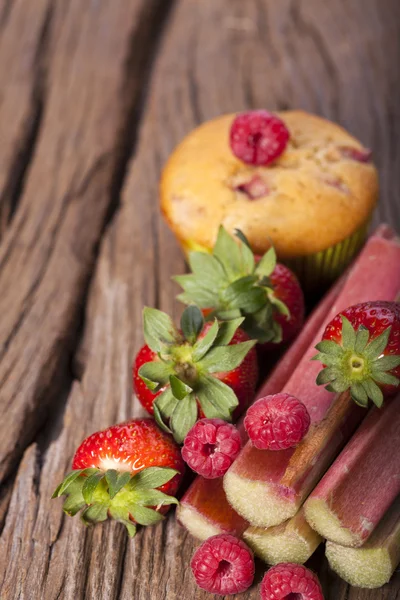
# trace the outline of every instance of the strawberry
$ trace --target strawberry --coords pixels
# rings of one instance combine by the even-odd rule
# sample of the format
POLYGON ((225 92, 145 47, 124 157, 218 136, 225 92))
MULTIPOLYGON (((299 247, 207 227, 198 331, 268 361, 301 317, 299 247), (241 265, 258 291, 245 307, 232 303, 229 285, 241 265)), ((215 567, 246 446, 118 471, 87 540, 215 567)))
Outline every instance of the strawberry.
POLYGON ((181 443, 198 418, 205 416, 209 418, 218 418, 228 421, 245 410, 254 396, 258 373, 256 353, 254 347, 255 341, 239 328, 243 321, 242 317, 220 323, 215 318, 213 322, 205 323, 203 315, 196 306, 188 306, 182 314, 180 329, 176 328, 169 316, 157 309, 145 308, 143 313, 145 345, 136 356, 133 367, 133 382, 136 395, 146 410, 155 416, 157 422, 162 429, 173 434, 175 440, 181 443))
POLYGON ((189 262, 192 273, 173 277, 184 290, 178 297, 185 304, 195 303, 204 311, 208 318, 216 317, 222 321, 240 317, 245 317, 241 326, 250 337, 256 339, 261 343, 284 343, 293 338, 301 328, 304 320, 304 300, 302 291, 296 276, 285 266, 277 263, 274 248, 270 248, 263 257, 254 256, 245 237, 240 231, 236 230, 237 242, 236 242, 221 225, 216 243, 211 254, 204 252, 190 252, 189 262))
POLYGON ((370 399, 380 408, 385 397, 393 395, 399 387, 400 378, 400 304, 396 302, 376 301, 361 303, 350 307, 338 314, 326 327, 322 340, 315 348, 320 352, 313 358, 322 362, 325 368, 321 370, 317 378, 317 385, 327 385, 328 390, 340 393, 350 389, 351 395, 355 402, 366 408, 370 399))
POLYGON ((178 503, 174 496, 177 491, 184 472, 184 464, 179 447, 170 436, 159 429, 152 418, 132 420, 92 434, 84 440, 77 450, 73 459, 72 470, 54 492, 53 498, 68 495, 63 507, 66 515, 73 516, 80 511, 83 522, 88 525, 103 521, 110 517, 124 524, 132 538, 136 532, 135 522, 142 525, 152 525, 162 520, 170 505, 178 503))

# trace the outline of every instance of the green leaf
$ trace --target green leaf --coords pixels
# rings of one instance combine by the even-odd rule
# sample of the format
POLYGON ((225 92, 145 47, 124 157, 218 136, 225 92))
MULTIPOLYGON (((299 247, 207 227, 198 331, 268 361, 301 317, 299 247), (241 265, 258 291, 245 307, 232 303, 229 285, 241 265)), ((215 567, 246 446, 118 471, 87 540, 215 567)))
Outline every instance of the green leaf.
POLYGON ((256 340, 251 340, 228 346, 213 347, 202 360, 198 362, 198 367, 209 373, 228 372, 237 368, 243 361, 249 352, 257 342, 256 340))
POLYGON ((82 489, 82 494, 84 499, 87 504, 91 504, 92 502, 93 495, 97 487, 104 476, 104 472, 98 471, 87 477, 84 483, 82 489))
POLYGON ((178 472, 177 470, 165 467, 147 467, 132 477, 130 481, 130 486, 135 490, 153 489, 161 487, 172 479, 178 472))
POLYGON ((383 394, 381 390, 378 386, 373 380, 369 378, 361 382, 361 384, 369 399, 370 398, 377 407, 381 407, 384 399, 383 394))
POLYGON ((258 263, 255 270, 256 274, 263 277, 268 277, 271 275, 275 268, 277 260, 276 253, 274 247, 271 247, 264 255, 258 263))
POLYGON ((130 472, 124 472, 120 473, 114 469, 110 469, 106 471, 105 476, 108 486, 110 499, 113 499, 120 490, 127 484, 131 477, 130 472))
POLYGON ((213 318, 217 317, 219 321, 230 321, 235 319, 242 318, 241 315, 241 311, 238 309, 217 309, 219 310, 214 310, 208 315, 206 320, 210 320, 213 318))
POLYGON ((400 379, 397 377, 389 373, 387 373, 383 371, 373 371, 372 376, 375 381, 386 385, 399 386, 400 384, 400 379))
POLYGON ((323 368, 318 374, 316 380, 317 385, 325 385, 333 382, 335 378, 332 369, 328 368, 323 368))
POLYGON ((365 356, 371 359, 378 358, 384 351, 387 346, 391 331, 391 327, 386 328, 381 334, 370 342, 365 349, 365 356))
POLYGON ((52 496, 52 498, 56 498, 65 494, 71 484, 81 475, 88 475, 98 470, 93 468, 94 469, 86 469, 74 470, 69 473, 64 479, 62 483, 57 487, 52 496))
POLYGON ((178 500, 174 497, 168 495, 158 490, 152 489, 144 489, 137 493, 135 497, 135 502, 141 506, 148 506, 150 507, 155 506, 158 508, 163 505, 179 504, 178 500))
POLYGON ((217 335, 215 339, 215 346, 227 346, 232 340, 238 328, 241 326, 245 319, 243 316, 238 318, 234 318, 230 320, 219 322, 219 330, 217 335))
POLYGON ((203 316, 201 312, 197 306, 188 306, 183 312, 180 323, 182 331, 186 340, 192 344, 194 344, 198 337, 204 326, 204 320, 203 316))
MULTIPOLYGON (((241 268, 243 274, 253 274, 255 266, 255 260, 254 255, 245 236, 240 232, 243 239, 236 233, 237 237, 241 238, 240 250, 242 267, 241 268)), ((236 230, 237 233, 239 230, 236 230)))
POLYGON ((350 390, 351 396, 355 402, 359 405, 363 407, 367 407, 368 405, 368 396, 363 386, 359 383, 355 383, 351 386, 350 390))
POLYGON ((352 325, 348 319, 343 315, 341 315, 342 325, 342 347, 347 350, 350 349, 354 349, 356 338, 356 333, 352 325))
POLYGON ((178 443, 182 443, 186 436, 197 420, 198 410, 195 395, 190 393, 185 399, 180 401, 176 406, 171 416, 170 425, 174 438, 178 443))
POLYGON ((224 228, 223 226, 220 226, 216 243, 213 250, 213 256, 217 258, 223 267, 228 279, 231 281, 243 275, 241 252, 239 246, 231 236, 224 228))
MULTIPOLYGON (((170 375, 170 384, 172 392, 175 398, 180 401, 184 399, 189 394, 193 391, 191 387, 186 384, 182 381, 175 375, 170 375)), ((175 405, 173 410, 175 410, 176 405, 175 405)))
POLYGON ((171 387, 168 387, 156 398, 153 404, 153 408, 157 407, 160 412, 164 418, 169 419, 177 403, 177 399, 174 396, 171 387))
POLYGON ((396 355, 387 355, 381 357, 374 360, 373 365, 373 369, 375 373, 376 370, 383 371, 390 371, 400 365, 400 356, 396 355))
POLYGON ((184 293, 179 295, 177 299, 186 304, 190 304, 194 303, 201 308, 208 308, 218 306, 218 296, 215 288, 210 287, 200 276, 198 277, 192 274, 187 275, 179 275, 172 278, 175 281, 183 288, 184 293))
POLYGON ((288 318, 289 320, 291 315, 289 309, 286 304, 277 297, 273 291, 274 290, 268 290, 268 297, 271 303, 278 312, 288 318))
POLYGON ((343 354, 343 350, 340 345, 335 342, 331 340, 322 340, 322 341, 318 343, 315 347, 321 353, 337 357, 341 356, 343 354))
POLYGON ((222 266, 215 256, 205 252, 189 252, 189 263, 191 269, 196 276, 201 277, 206 282, 208 287, 218 289, 222 284, 227 283, 226 279, 226 275, 222 266))
POLYGON ((146 307, 143 310, 143 317, 144 335, 146 343, 154 352, 158 353, 162 351, 166 346, 175 344, 179 338, 178 332, 169 315, 157 309, 146 307))
POLYGON ((160 428, 161 429, 167 433, 172 434, 171 430, 164 421, 161 412, 155 403, 153 403, 153 405, 154 417, 157 424, 160 428))
POLYGON ((81 494, 75 494, 73 495, 69 495, 66 499, 63 505, 63 510, 67 515, 72 517, 76 515, 81 509, 87 505, 83 498, 81 494))
POLYGON ((215 318, 213 325, 209 329, 203 338, 197 340, 193 348, 193 352, 192 356, 194 361, 196 362, 202 358, 206 354, 213 344, 218 334, 219 329, 219 325, 217 320, 215 318))
POLYGON ((368 343, 369 337, 369 331, 365 326, 361 325, 358 330, 356 334, 355 346, 354 347, 355 353, 363 353, 368 343))
POLYGON ((240 278, 234 281, 222 291, 221 296, 223 302, 231 309, 239 309, 243 312, 249 314, 254 313, 263 308, 267 301, 267 294, 265 290, 255 285, 256 279, 254 275, 249 275, 240 278))
POLYGON ((151 391, 156 392, 158 391, 169 382, 169 378, 173 371, 172 363, 168 361, 155 360, 155 361, 144 363, 139 369, 138 374, 145 384, 151 391))
POLYGON ((224 383, 211 375, 202 374, 199 380, 199 385, 196 391, 197 398, 204 413, 207 418, 219 418, 230 421, 233 410, 238 406, 238 400, 232 389, 224 383))
POLYGON ((117 507, 111 507, 109 510, 110 516, 115 520, 125 525, 127 529, 129 535, 132 539, 135 535, 137 530, 135 525, 129 518, 129 512, 127 508, 117 507))
POLYGON ((310 359, 313 360, 317 360, 323 363, 325 366, 330 367, 334 367, 338 365, 338 361, 336 356, 331 355, 327 354, 319 353, 317 354, 310 359))
POLYGON ((128 510, 137 523, 141 525, 146 526, 153 525, 163 520, 164 518, 161 514, 152 509, 141 506, 134 504, 128 506, 128 510))
POLYGON ((234 232, 235 236, 249 249, 251 250, 251 247, 249 242, 247 238, 243 232, 240 229, 236 228, 235 227, 234 232))
POLYGON ((108 516, 108 506, 101 504, 95 504, 90 506, 83 511, 81 515, 81 519, 85 525, 99 523, 97 522, 102 522, 106 520, 108 516))

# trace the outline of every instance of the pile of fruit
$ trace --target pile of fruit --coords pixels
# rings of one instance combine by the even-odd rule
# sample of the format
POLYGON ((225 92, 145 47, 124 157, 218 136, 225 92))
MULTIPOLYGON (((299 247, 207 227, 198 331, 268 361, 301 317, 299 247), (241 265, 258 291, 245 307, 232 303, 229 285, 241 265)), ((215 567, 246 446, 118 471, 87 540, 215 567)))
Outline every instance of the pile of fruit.
MULTIPOLYGON (((84 524, 94 524, 112 518, 124 524, 130 537, 135 535, 137 525, 152 525, 163 519, 170 506, 176 503, 178 520, 202 543, 192 558, 191 569, 198 585, 209 592, 223 595, 243 592, 254 583, 254 553, 273 567, 267 571, 260 588, 262 600, 319 600, 324 597, 316 575, 302 565, 326 538, 326 555, 332 568, 352 585, 377 588, 389 580, 400 559, 400 398, 395 398, 400 384, 400 304, 396 301, 400 288, 400 245, 393 232, 383 225, 368 241, 350 269, 340 278, 304 324, 304 297, 296 276, 278 260, 272 247, 262 256, 255 256, 244 234, 237 230, 236 240, 221 226, 213 252, 194 251, 189 254, 190 274, 174 277, 183 290, 179 298, 186 306, 178 328, 167 314, 153 308, 143 309, 144 343, 133 364, 133 385, 137 398, 152 418, 135 419, 91 435, 76 450, 71 471, 54 492, 54 498, 65 495, 64 510, 70 516, 80 513, 84 524), (256 394, 259 373, 267 355, 274 356, 292 344, 256 394), (176 497, 186 465, 198 475, 178 503, 176 497)), ((266 165, 282 153, 289 138, 283 124, 273 116, 266 125, 264 114, 263 133, 249 145, 249 118, 240 115, 232 128, 231 149, 242 161, 266 165)))

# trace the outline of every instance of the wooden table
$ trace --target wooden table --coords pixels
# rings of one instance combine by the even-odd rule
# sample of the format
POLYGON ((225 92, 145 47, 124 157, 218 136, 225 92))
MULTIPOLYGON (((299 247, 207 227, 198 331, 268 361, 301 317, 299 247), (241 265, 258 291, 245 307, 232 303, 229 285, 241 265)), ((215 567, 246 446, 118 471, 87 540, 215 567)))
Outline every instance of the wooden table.
MULTIPOLYGON (((139 413, 131 391, 131 362, 142 341, 141 312, 143 305, 158 306, 177 315, 180 309, 174 298, 177 291, 169 276, 185 271, 184 258, 158 212, 157 183, 162 165, 177 142, 196 124, 221 113, 255 107, 278 109, 298 106, 342 123, 373 150, 381 173, 382 195, 375 221, 385 220, 400 226, 400 80, 400 0, 0 0, 0 386, 1 408, 0 433, 0 600, 94 599, 175 600, 212 598, 195 587, 188 564, 196 542, 169 517, 164 524, 141 531, 131 542, 121 526, 111 522, 87 531, 77 519, 64 518, 60 501, 50 501, 51 492, 69 468, 73 451, 82 439, 95 430, 139 413)), ((380 600, 400 598, 400 578, 378 591, 356 591, 332 575, 319 551, 310 564, 320 572, 327 600, 380 600)), ((240 598, 255 600, 259 593, 255 587, 240 598)))

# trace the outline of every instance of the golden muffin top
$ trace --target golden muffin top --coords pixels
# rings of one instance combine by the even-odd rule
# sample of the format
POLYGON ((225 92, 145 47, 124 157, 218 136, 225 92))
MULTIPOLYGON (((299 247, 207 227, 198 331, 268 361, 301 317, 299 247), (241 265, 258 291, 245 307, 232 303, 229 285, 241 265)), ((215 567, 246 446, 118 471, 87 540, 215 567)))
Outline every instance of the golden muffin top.
POLYGON ((323 250, 345 239, 366 222, 376 203, 378 195, 378 178, 376 168, 368 159, 368 154, 360 143, 341 127, 325 119, 300 111, 277 112, 290 132, 290 139, 284 152, 269 166, 251 166, 237 159, 229 147, 229 133, 235 114, 225 115, 205 123, 191 132, 173 152, 164 168, 161 181, 161 208, 168 222, 178 238, 187 245, 211 248, 215 243, 220 223, 231 233, 237 228, 243 231, 256 253, 265 253, 272 241, 280 258, 290 258, 323 250))

